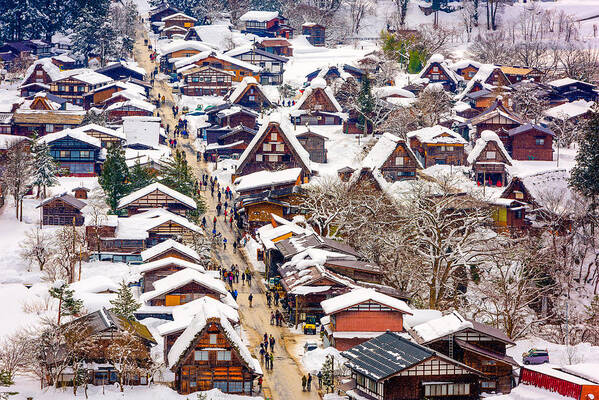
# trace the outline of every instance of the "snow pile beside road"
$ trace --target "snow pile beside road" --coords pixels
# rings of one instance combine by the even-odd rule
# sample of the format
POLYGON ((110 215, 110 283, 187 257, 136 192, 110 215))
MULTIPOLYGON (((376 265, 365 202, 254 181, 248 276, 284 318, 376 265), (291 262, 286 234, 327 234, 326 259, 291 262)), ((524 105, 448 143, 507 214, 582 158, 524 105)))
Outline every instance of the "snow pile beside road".
POLYGON ((263 261, 257 260, 257 251, 260 246, 253 238, 249 237, 245 247, 247 252, 248 257, 248 261, 252 264, 253 269, 258 272, 265 272, 265 265, 263 261))
POLYGON ((537 400, 541 399, 546 400, 562 400, 571 399, 571 398, 559 395, 559 394, 535 387, 527 385, 522 384, 512 389, 511 393, 506 395, 500 395, 496 396, 490 395, 484 397, 495 400, 537 400))
POLYGON ((335 361, 335 370, 340 369, 347 360, 342 356, 338 350, 333 347, 328 347, 324 349, 319 348, 308 352, 303 355, 301 359, 302 364, 309 373, 316 374, 320 371, 328 356, 333 356, 335 361))

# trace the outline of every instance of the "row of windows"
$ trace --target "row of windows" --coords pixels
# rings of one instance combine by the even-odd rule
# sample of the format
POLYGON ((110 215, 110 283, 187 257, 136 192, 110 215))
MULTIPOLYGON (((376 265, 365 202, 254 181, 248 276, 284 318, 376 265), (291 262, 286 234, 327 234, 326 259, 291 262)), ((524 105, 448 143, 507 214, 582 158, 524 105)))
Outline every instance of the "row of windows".
POLYGON ((266 22, 250 21, 246 21, 246 28, 266 28, 267 25, 266 22))
POLYGON ((282 143, 264 143, 263 146, 263 151, 271 151, 284 152, 285 150, 285 145, 282 143))
POLYGON ((80 85, 76 86, 58 85, 58 91, 63 92, 84 92, 85 90, 85 86, 80 85))
POLYGON ((273 154, 266 155, 260 154, 256 154, 256 161, 259 162, 265 161, 272 162, 278 162, 280 161, 285 162, 289 162, 291 158, 292 157, 288 154, 279 155, 273 154))
MULTIPOLYGON (((201 76, 188 76, 188 77, 187 81, 196 83, 199 82, 211 83, 214 82, 221 83, 225 82, 225 78, 222 76, 217 76, 215 80, 210 76, 203 77, 201 76)), ((227 82, 231 82, 230 76, 227 80, 227 82)))
POLYGON ((430 385, 425 385, 425 396, 447 396, 466 395, 470 395, 470 384, 432 384, 430 385))
POLYGON ((66 169, 72 174, 90 174, 94 173, 94 165, 89 163, 79 163, 61 162, 61 168, 66 169))
MULTIPOLYGON (((194 360, 199 361, 208 361, 209 359, 209 355, 210 351, 208 350, 196 350, 194 353, 194 360)), ((231 361, 231 351, 229 350, 218 350, 216 351, 217 355, 217 360, 220 361, 231 361)))
POLYGON ((50 153, 54 158, 67 159, 80 159, 93 160, 93 152, 86 150, 51 150, 50 153))

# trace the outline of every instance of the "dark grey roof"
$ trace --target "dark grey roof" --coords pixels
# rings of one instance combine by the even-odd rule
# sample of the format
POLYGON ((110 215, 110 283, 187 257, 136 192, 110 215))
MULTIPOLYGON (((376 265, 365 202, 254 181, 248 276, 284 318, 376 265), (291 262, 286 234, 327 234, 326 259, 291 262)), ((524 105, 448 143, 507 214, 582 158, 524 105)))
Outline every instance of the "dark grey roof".
POLYGON ((551 129, 538 125, 536 125, 529 123, 516 127, 509 130, 508 129, 508 134, 509 136, 513 136, 523 132, 525 132, 532 129, 548 134, 552 136, 554 135, 554 133, 551 129))
POLYGON ((67 193, 63 193, 63 194, 46 199, 39 204, 36 208, 42 207, 43 205, 47 204, 52 201, 59 199, 76 208, 79 210, 83 209, 86 205, 86 203, 82 201, 67 193))
POLYGON ((410 341, 393 332, 386 332, 379 336, 341 353, 349 361, 345 364, 350 368, 376 381, 379 381, 413 366, 422 362, 435 355, 434 351, 410 341))
POLYGON ((282 62, 285 63, 289 61, 289 59, 285 57, 256 48, 252 48, 254 49, 249 49, 246 51, 242 53, 236 54, 237 55, 231 57, 236 58, 240 55, 249 53, 253 53, 268 57, 282 62))

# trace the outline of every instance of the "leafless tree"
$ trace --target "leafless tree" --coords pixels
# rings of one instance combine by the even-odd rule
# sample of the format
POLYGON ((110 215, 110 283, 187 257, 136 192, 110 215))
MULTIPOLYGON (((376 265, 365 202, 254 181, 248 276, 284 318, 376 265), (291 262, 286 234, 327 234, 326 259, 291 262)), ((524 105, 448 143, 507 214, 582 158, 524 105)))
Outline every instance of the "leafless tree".
POLYGON ((87 201, 86 216, 87 221, 86 226, 90 228, 85 231, 89 234, 87 240, 91 248, 91 243, 95 244, 96 249, 95 249, 99 259, 101 248, 101 243, 100 238, 102 234, 102 227, 106 225, 109 219, 108 214, 109 208, 107 205, 106 197, 103 191, 99 186, 91 191, 87 201))
POLYGON ((393 134, 405 140, 407 139, 407 133, 422 127, 416 112, 413 107, 399 107, 392 112, 382 126, 382 130, 393 134))
POLYGON ((588 82, 592 82, 597 79, 599 67, 599 49, 585 46, 577 42, 568 42, 560 49, 556 50, 559 62, 559 66, 567 77, 588 82))
POLYGON ((9 375, 9 379, 12 381, 17 373, 25 371, 28 359, 27 355, 30 343, 27 336, 24 336, 22 332, 17 332, 17 333, 4 337, 0 342, 0 369, 9 375))
POLYGON ((399 71, 399 65, 393 60, 386 60, 380 63, 378 71, 374 74, 373 79, 375 86, 384 86, 394 81, 399 71))
POLYGON ((539 96, 531 95, 531 90, 533 83, 518 85, 510 94, 513 106, 513 110, 526 119, 536 124, 543 118, 543 111, 548 108, 548 102, 543 98, 539 96))
POLYGON ((76 275, 76 264, 81 261, 81 256, 85 246, 84 235, 82 228, 71 226, 64 226, 55 232, 54 245, 56 249, 55 257, 52 258, 52 261, 60 272, 60 277, 65 279, 69 283, 74 282, 76 275))
POLYGON ((348 8, 349 12, 349 20, 350 24, 349 29, 349 33, 354 36, 358 34, 362 26, 363 21, 365 17, 371 13, 374 9, 372 0, 344 0, 344 1, 348 8))
POLYGON ((8 149, 6 159, 5 168, 1 177, 2 182, 6 185, 14 201, 15 206, 16 218, 22 220, 22 200, 29 189, 33 178, 32 169, 32 158, 29 152, 26 141, 12 144, 8 149))
POLYGON ((497 14, 499 10, 504 4, 505 0, 487 0, 485 4, 486 4, 487 28, 487 30, 493 30, 493 31, 497 30, 497 14))
POLYGON ((579 139, 579 130, 577 125, 565 113, 561 113, 555 117, 557 118, 552 118, 549 124, 549 128, 553 131, 554 135, 555 144, 559 151, 559 147, 569 147, 571 144, 579 139))
POLYGON ((54 250, 52 244, 52 237, 45 231, 38 227, 27 232, 25 239, 20 243, 21 251, 21 257, 30 264, 36 264, 39 268, 40 272, 44 270, 44 266, 53 258, 54 250))
POLYGON ((433 84, 426 87, 419 95, 417 100, 414 104, 414 108, 420 124, 421 126, 428 127, 436 125, 445 117, 450 115, 453 104, 452 98, 449 95, 440 85, 433 84))
POLYGON ((323 178, 309 185, 306 190, 306 195, 301 206, 302 210, 308 215, 307 220, 322 236, 329 237, 340 237, 345 233, 346 227, 346 219, 349 214, 353 212, 351 203, 348 194, 348 185, 335 178, 323 178))
POLYGON ((512 44, 507 40, 504 32, 500 30, 499 31, 493 32, 479 33, 469 49, 475 59, 485 63, 498 64, 508 64, 510 60, 512 48, 512 44))
POLYGON ((469 0, 462 2, 463 6, 460 11, 460 15, 462 22, 463 26, 465 30, 468 43, 471 39, 472 32, 477 23, 475 20, 475 16, 477 12, 477 6, 474 1, 469 0))
POLYGON ((117 374, 120 391, 124 392, 124 386, 128 380, 143 372, 142 367, 149 362, 149 355, 147 349, 140 339, 132 332, 125 330, 117 333, 112 340, 106 351, 106 355, 112 366, 114 367, 117 374))
POLYGON ((418 35, 415 36, 416 42, 416 46, 422 53, 427 60, 432 55, 436 53, 442 53, 456 36, 456 31, 450 28, 441 26, 435 27, 431 24, 423 24, 418 27, 418 35))
POLYGON ((405 20, 407 13, 409 2, 409 0, 394 0, 395 6, 396 4, 397 9, 396 11, 398 16, 399 22, 399 26, 402 27, 405 25, 405 20))

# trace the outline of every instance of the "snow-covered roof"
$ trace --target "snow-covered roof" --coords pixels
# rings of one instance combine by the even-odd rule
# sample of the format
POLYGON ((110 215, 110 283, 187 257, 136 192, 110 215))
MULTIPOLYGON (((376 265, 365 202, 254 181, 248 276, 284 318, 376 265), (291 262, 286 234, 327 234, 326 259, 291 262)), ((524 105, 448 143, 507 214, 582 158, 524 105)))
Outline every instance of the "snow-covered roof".
POLYGON ((211 308, 217 308, 230 321, 236 324, 239 322, 239 315, 236 309, 208 296, 203 297, 181 305, 172 307, 171 313, 173 320, 165 323, 157 327, 158 333, 163 336, 176 332, 184 330, 191 322, 195 315, 203 312, 206 307, 211 308))
POLYGON ((207 44, 199 41, 192 40, 188 41, 177 39, 159 48, 161 54, 164 55, 170 54, 177 51, 184 50, 196 50, 202 52, 208 51, 212 51, 214 49, 207 44))
POLYGON ((302 170, 301 168, 292 168, 278 171, 269 171, 265 170, 246 175, 239 178, 235 181, 237 191, 241 192, 264 187, 268 187, 296 182, 302 170))
POLYGON ((505 148, 501 140, 498 135, 494 131, 486 130, 481 133, 481 137, 477 140, 474 147, 468 156, 467 160, 469 164, 473 164, 477 159, 485 148, 488 142, 494 142, 507 160, 511 165, 512 159, 505 148))
POLYGON ((98 139, 78 130, 70 129, 66 129, 61 131, 45 135, 39 138, 40 142, 48 143, 48 144, 65 137, 69 137, 83 142, 99 148, 101 147, 101 143, 100 139, 98 139))
POLYGON ((548 134, 552 136, 554 135, 554 133, 551 129, 544 127, 543 126, 530 123, 526 123, 526 124, 521 125, 511 129, 508 131, 508 135, 511 136, 516 135, 520 133, 525 132, 532 129, 548 134))
POLYGON ((246 160, 252 150, 256 147, 258 143, 265 134, 272 123, 275 123, 279 125, 281 133, 287 140, 291 147, 293 147, 304 165, 311 170, 311 164, 307 150, 303 147, 293 133, 293 128, 288 117, 283 113, 272 113, 262 125, 259 130, 240 157, 238 165, 241 166, 246 160))
POLYGON ((407 314, 411 314, 412 312, 411 308, 403 301, 381 293, 369 288, 353 290, 347 293, 322 301, 321 304, 323 311, 327 314, 333 314, 355 305, 369 301, 373 301, 407 314))
POLYGON ((463 59, 450 64, 450 68, 454 71, 468 67, 470 65, 477 69, 481 67, 481 63, 470 59, 463 59))
POLYGON ((216 278, 213 275, 190 268, 186 268, 153 282, 154 290, 144 293, 140 297, 140 301, 145 303, 152 299, 177 289, 189 283, 194 282, 200 285, 220 294, 221 298, 230 296, 223 281, 216 278))
POLYGON ((245 77, 235 88, 231 94, 227 97, 230 102, 236 103, 243 94, 249 85, 256 85, 261 92, 266 96, 266 95, 262 88, 258 83, 254 77, 245 77))
POLYGON ((30 78, 31 74, 32 74, 37 66, 41 65, 42 69, 46 72, 52 81, 54 81, 61 78, 61 71, 59 67, 52 63, 52 58, 43 58, 37 60, 30 65, 24 75, 23 82, 30 78))
POLYGON ((7 149, 15 144, 24 140, 28 140, 29 139, 25 136, 18 135, 4 134, 0 134, 0 150, 7 150, 7 149))
POLYGON ((437 143, 460 144, 464 144, 468 143, 463 139, 463 137, 454 131, 446 127, 439 125, 435 125, 435 126, 424 128, 406 133, 408 138, 416 137, 421 143, 437 143), (444 134, 450 135, 449 137, 445 136, 441 136, 444 134))
POLYGON ((91 85, 96 85, 106 83, 112 81, 112 78, 92 70, 86 70, 88 71, 71 76, 74 78, 82 81, 91 85))
POLYGON ((120 131, 116 130, 96 124, 88 124, 86 125, 70 129, 73 131, 77 131, 85 133, 89 131, 96 131, 107 135, 116 137, 121 139, 125 139, 124 134, 120 131))
POLYGON ((155 227, 171 221, 195 232, 202 232, 201 228, 180 215, 175 214, 163 209, 152 209, 142 213, 136 214, 126 218, 119 218, 116 233, 115 239, 146 239, 148 236, 148 231, 155 227))
POLYGON ((119 288, 119 285, 111 279, 104 275, 98 275, 75 282, 69 285, 70 289, 74 290, 76 292, 91 293, 114 292, 118 292, 119 288))
POLYGON ((184 268, 195 270, 199 272, 205 272, 204 267, 198 264, 194 263, 175 257, 166 257, 147 263, 140 264, 135 266, 132 270, 137 273, 141 274, 170 265, 175 265, 184 268))
POLYGON ((581 378, 589 380, 595 383, 595 384, 599 384, 599 363, 589 363, 585 362, 585 363, 574 364, 570 365, 565 365, 560 368, 567 373, 579 376, 581 378))
POLYGON ((406 98, 415 98, 414 93, 397 86, 385 86, 377 88, 373 89, 374 94, 377 98, 384 99, 391 96, 398 96, 406 98))
POLYGON ((486 81, 496 69, 500 68, 492 64, 481 64, 477 72, 468 82, 464 90, 459 94, 455 97, 459 100, 462 100, 472 89, 474 85, 478 82, 486 88, 493 88, 492 84, 487 86, 486 81))
POLYGON ((331 88, 327 86, 326 81, 320 77, 316 77, 310 82, 310 86, 304 90, 304 92, 301 97, 293 108, 295 110, 300 110, 304 103, 312 94, 316 89, 323 89, 325 94, 329 99, 335 108, 337 112, 342 112, 342 108, 336 99, 333 92, 331 88))
MULTIPOLYGON (((413 154, 406 142, 402 139, 396 136, 386 132, 379 139, 367 155, 362 162, 362 167, 367 168, 373 171, 380 169, 395 149, 399 142, 404 142, 406 150, 410 153, 412 153, 412 156, 416 161, 420 169, 422 166, 417 158, 413 154)), ((355 172, 359 173, 359 170, 355 172)))
POLYGON ((584 99, 580 99, 572 102, 562 104, 548 109, 543 112, 544 115, 550 117, 554 119, 561 119, 559 120, 574 118, 589 112, 595 103, 592 101, 585 101, 584 99))
POLYGON ((589 385, 596 386, 597 383, 580 376, 570 373, 568 368, 572 366, 559 367, 552 365, 540 364, 542 365, 527 365, 523 366, 523 368, 566 381, 578 385, 589 385), (561 369, 565 371, 559 370, 561 369))
POLYGON ((242 67, 249 70, 253 72, 258 72, 262 69, 260 67, 245 61, 240 60, 225 54, 217 52, 210 48, 201 52, 192 56, 188 57, 181 58, 176 60, 174 64, 175 68, 179 71, 184 67, 207 58, 209 57, 213 57, 231 64, 242 67))
POLYGON ((197 19, 181 12, 178 12, 162 18, 161 21, 167 21, 172 19, 181 18, 185 18, 193 21, 197 21, 197 19))
POLYGON ((412 330, 421 338, 424 343, 432 341, 467 328, 473 328, 473 324, 460 315, 456 310, 452 313, 444 316, 412 327, 412 330))
POLYGON ((168 353, 168 366, 172 369, 177 365, 181 358, 195 341, 197 335, 202 332, 210 320, 216 319, 221 327, 224 334, 235 350, 250 370, 256 374, 261 375, 262 371, 258 360, 252 357, 246 346, 225 315, 218 308, 205 305, 203 310, 195 315, 186 329, 177 339, 168 353))
POLYGON ((423 69, 421 73, 419 74, 419 78, 425 78, 424 74, 425 75, 428 71, 430 66, 434 63, 438 63, 443 69, 445 73, 451 81, 457 84, 459 79, 455 73, 449 66, 445 60, 444 56, 440 54, 433 54, 429 59, 426 65, 423 69))
POLYGON ((173 249, 194 259, 200 261, 200 256, 196 251, 190 247, 176 241, 172 239, 168 239, 141 252, 141 256, 143 261, 150 259, 171 249, 173 249))
POLYGON ((212 25, 201 25, 190 28, 194 30, 202 42, 214 47, 215 48, 222 51, 226 49, 228 40, 232 39, 232 34, 231 30, 229 26, 225 24, 214 24, 212 25))
POLYGON ((521 179, 524 186, 539 207, 542 207, 552 212, 561 212, 574 209, 575 194, 569 184, 570 174, 564 169, 551 169, 553 170, 544 171, 527 175, 521 175, 517 177, 521 179))
POLYGON ((133 98, 123 102, 117 102, 112 104, 105 109, 108 111, 118 109, 122 107, 129 106, 141 109, 149 112, 153 112, 157 107, 153 104, 143 100, 133 98))
POLYGON ((559 79, 548 82, 549 85, 555 87, 561 87, 580 83, 586 85, 593 86, 592 84, 578 80, 577 80, 570 78, 562 78, 560 79, 559 79))
POLYGON ((250 21, 267 22, 279 16, 279 13, 276 11, 248 11, 239 18, 240 21, 250 21))
MULTIPOLYGON (((300 235, 310 233, 307 229, 299 226, 291 221, 286 221, 285 219, 285 223, 281 224, 275 227, 271 224, 264 225, 256 230, 256 233, 262 243, 266 249, 275 249, 276 247, 274 244, 273 240, 282 237, 291 233, 293 235, 300 235)), ((277 221, 278 216, 271 214, 277 221)))
POLYGON ((122 208, 133 202, 138 199, 147 195, 155 191, 161 192, 183 203, 189 207, 193 209, 197 208, 196 202, 191 198, 158 182, 155 182, 128 195, 120 199, 118 204, 118 208, 122 208))

